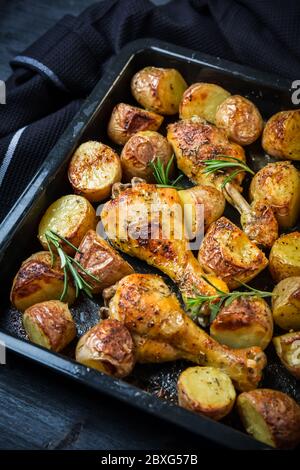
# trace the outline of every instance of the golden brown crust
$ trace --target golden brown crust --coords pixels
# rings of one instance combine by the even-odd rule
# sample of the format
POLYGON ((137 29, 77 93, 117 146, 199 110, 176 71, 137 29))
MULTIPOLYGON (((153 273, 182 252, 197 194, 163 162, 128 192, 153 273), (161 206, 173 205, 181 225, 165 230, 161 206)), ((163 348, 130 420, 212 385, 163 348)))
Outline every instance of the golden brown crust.
POLYGON ((236 288, 240 285, 239 281, 244 282, 248 282, 267 266, 268 261, 263 252, 252 242, 248 238, 241 230, 225 217, 221 217, 218 221, 214 222, 209 228, 204 238, 198 254, 198 259, 201 266, 205 272, 216 275, 225 281, 230 289, 236 288))
POLYGON ((114 284, 123 277, 134 272, 132 266, 128 263, 103 239, 93 230, 89 230, 83 238, 79 247, 79 252, 76 253, 75 258, 85 270, 100 280, 98 282, 83 272, 81 272, 82 277, 92 286, 92 292, 95 294, 102 292, 106 288, 114 284))
POLYGON ((249 211, 243 212, 241 216, 241 223, 243 230, 246 234, 255 244, 263 246, 270 249, 279 236, 278 231, 278 224, 273 209, 270 205, 266 204, 264 200, 257 200, 252 203, 249 211))
POLYGON ((296 160, 300 160, 300 141, 299 137, 300 133, 300 109, 295 110, 281 111, 272 116, 267 122, 263 134, 262 141, 262 145, 265 151, 271 155, 283 159, 296 160))
POLYGON ((117 182, 121 181, 122 172, 121 171, 121 165, 119 157, 111 148, 97 141, 89 141, 80 145, 75 152, 71 160, 68 171, 68 177, 75 193, 84 196, 91 202, 99 202, 110 196, 112 185, 117 182))
MULTIPOLYGON (((95 229, 97 221, 95 209, 87 199, 78 195, 71 194, 62 197, 50 205, 44 214, 40 222, 38 232, 38 237, 44 249, 48 250, 45 234, 47 230, 52 230, 57 234, 62 236, 76 247, 78 247, 85 233, 90 229, 95 229)), ((62 247, 67 254, 74 254, 75 250, 67 244, 62 242, 62 247)))
MULTIPOLYGON (((75 323, 66 304, 57 300, 51 300, 35 304, 24 311, 23 322, 25 329, 28 334, 30 341, 37 342, 35 336, 32 332, 31 324, 33 324, 41 331, 41 335, 46 338, 49 348, 50 349, 57 352, 65 348, 76 336, 76 328, 75 323)), ((46 345, 42 343, 37 343, 44 346, 46 345)))
POLYGON ((279 448, 293 448, 300 443, 300 406, 290 397, 283 392, 267 389, 259 389, 243 393, 238 397, 237 403, 239 412, 242 420, 248 432, 253 433, 254 437, 258 437, 255 431, 255 423, 250 422, 245 415, 244 410, 244 406, 245 402, 249 402, 250 404, 262 418, 265 423, 269 436, 269 440, 273 441, 273 446, 279 448))
POLYGON ((177 113, 182 96, 187 87, 186 82, 178 71, 174 69, 161 68, 155 67, 146 67, 134 75, 131 82, 131 90, 134 97, 138 103, 147 109, 165 115, 172 115, 177 113))
POLYGON ((216 126, 224 129, 229 139, 241 145, 249 145, 258 139, 263 129, 263 120, 259 111, 253 103, 247 99, 239 95, 234 95, 229 97, 220 104, 217 110, 215 121, 216 126))
POLYGON ((235 299, 231 304, 222 308, 213 322, 210 327, 210 333, 212 337, 222 344, 235 348, 242 348, 255 346, 259 346, 264 350, 271 341, 273 333, 273 322, 272 313, 268 305, 263 299, 256 297, 240 297, 239 299, 235 299))
POLYGON ((280 336, 274 338, 273 343, 276 351, 280 359, 283 364, 287 369, 296 379, 300 379, 300 331, 296 332, 293 332, 280 336))
POLYGON ((134 344, 130 334, 126 327, 120 322, 116 320, 107 319, 96 325, 80 338, 76 348, 76 360, 81 363, 99 370, 110 375, 117 377, 124 377, 130 374, 135 364, 134 344))
POLYGON ((273 291, 272 304, 272 310, 275 323, 285 330, 300 330, 300 276, 291 276, 280 281, 275 287, 273 291))
POLYGON ((151 183, 155 183, 156 181, 153 174, 153 170, 148 163, 155 162, 159 159, 165 168, 172 156, 172 149, 166 138, 157 132, 149 131, 143 131, 137 133, 129 139, 123 148, 121 155, 121 161, 123 173, 125 181, 130 182, 133 177, 140 177, 151 183))
POLYGON ((123 145, 136 133, 140 131, 157 131, 163 122, 163 117, 158 114, 133 106, 124 103, 120 103, 114 107, 108 126, 108 135, 111 140, 117 144, 123 145))
MULTIPOLYGON (((24 261, 21 266, 14 279, 10 295, 10 299, 13 305, 18 309, 22 311, 36 303, 48 300, 58 299, 62 295, 64 284, 64 274, 60 266, 60 260, 56 257, 53 267, 51 264, 51 258, 50 253, 42 251, 34 254, 24 261)), ((69 304, 73 303, 75 299, 75 290, 70 280, 67 293, 66 300, 69 304)))

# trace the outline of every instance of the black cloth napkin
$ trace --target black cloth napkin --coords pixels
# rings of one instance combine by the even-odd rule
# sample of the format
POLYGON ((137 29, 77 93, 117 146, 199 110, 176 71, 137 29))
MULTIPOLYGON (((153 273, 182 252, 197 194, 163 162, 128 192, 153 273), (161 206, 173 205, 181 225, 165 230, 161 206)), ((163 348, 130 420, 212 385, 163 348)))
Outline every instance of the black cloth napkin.
POLYGON ((275 73, 292 80, 300 79, 300 2, 295 0, 175 0, 158 7, 147 0, 107 0, 95 4, 88 8, 78 17, 67 15, 31 46, 11 61, 13 73, 7 82, 7 104, 0 107, 0 220, 4 217, 30 180, 86 97, 100 78, 108 59, 129 41, 143 37, 153 37, 275 73))

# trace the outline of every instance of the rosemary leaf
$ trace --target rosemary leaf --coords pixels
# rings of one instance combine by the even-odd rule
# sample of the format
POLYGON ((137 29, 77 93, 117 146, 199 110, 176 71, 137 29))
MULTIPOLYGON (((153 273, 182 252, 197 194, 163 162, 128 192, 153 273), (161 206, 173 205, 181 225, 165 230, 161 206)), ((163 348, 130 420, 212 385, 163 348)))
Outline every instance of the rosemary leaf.
POLYGON ((174 181, 170 181, 169 175, 170 171, 174 158, 174 153, 165 167, 159 157, 154 161, 150 162, 149 165, 153 171, 153 175, 157 183, 157 187, 172 188, 179 190, 183 189, 183 187, 179 186, 178 183, 183 176, 181 173, 174 181))

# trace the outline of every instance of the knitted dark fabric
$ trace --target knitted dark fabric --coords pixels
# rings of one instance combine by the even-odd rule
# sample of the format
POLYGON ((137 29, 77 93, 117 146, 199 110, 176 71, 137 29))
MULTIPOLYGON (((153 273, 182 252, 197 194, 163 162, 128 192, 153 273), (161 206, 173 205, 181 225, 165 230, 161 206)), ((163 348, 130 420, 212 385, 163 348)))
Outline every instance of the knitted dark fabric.
POLYGON ((0 220, 4 216, 30 180, 79 107, 81 102, 90 92, 101 76, 107 60, 129 41, 143 37, 153 37, 275 73, 292 80, 300 79, 300 2, 291 0, 177 0, 158 7, 147 0, 107 0, 91 6, 77 18, 68 15, 36 42, 12 61, 13 73, 7 82, 7 104, 0 107, 0 220))

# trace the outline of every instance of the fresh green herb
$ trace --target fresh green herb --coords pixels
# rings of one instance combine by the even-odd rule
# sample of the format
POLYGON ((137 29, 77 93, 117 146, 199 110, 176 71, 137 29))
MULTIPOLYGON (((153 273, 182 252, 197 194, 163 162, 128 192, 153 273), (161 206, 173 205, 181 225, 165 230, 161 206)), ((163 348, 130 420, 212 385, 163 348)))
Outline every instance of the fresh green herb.
POLYGON ((165 187, 174 188, 178 190, 185 189, 178 184, 182 178, 184 174, 180 174, 175 180, 171 181, 169 177, 170 170, 174 159, 174 155, 170 158, 165 168, 159 157, 154 161, 150 162, 149 164, 151 168, 158 187, 165 187))
POLYGON ((245 163, 239 159, 226 155, 221 154, 217 156, 226 158, 226 160, 221 160, 217 159, 211 160, 204 160, 203 162, 206 166, 203 173, 210 174, 217 172, 222 172, 229 168, 236 168, 236 170, 226 176, 221 186, 223 189, 227 183, 231 182, 238 174, 245 171, 253 175, 255 175, 254 171, 245 163))
POLYGON ((192 317, 196 318, 200 313, 203 306, 208 304, 210 311, 210 322, 212 322, 217 316, 223 306, 228 306, 235 300, 239 298, 246 297, 252 297, 265 298, 270 297, 274 294, 272 292, 264 291, 259 290, 252 287, 245 283, 239 281, 241 285, 249 290, 246 291, 239 291, 225 292, 221 290, 215 286, 204 276, 202 276, 205 281, 213 287, 214 287, 217 293, 213 295, 198 295, 193 298, 186 298, 185 301, 187 308, 190 310, 192 317))
POLYGON ((64 275, 64 284, 62 293, 59 300, 63 301, 64 300, 68 290, 69 282, 69 276, 73 279, 76 295, 77 298, 80 291, 85 292, 91 299, 92 295, 92 287, 81 275, 78 271, 79 270, 83 272, 93 280, 99 281, 99 279, 86 270, 79 262, 67 254, 66 254, 61 245, 61 241, 72 248, 80 254, 80 250, 67 240, 65 238, 51 230, 45 232, 45 236, 49 251, 51 255, 51 263, 53 267, 56 255, 58 255, 60 259, 61 269, 63 269, 64 275))

